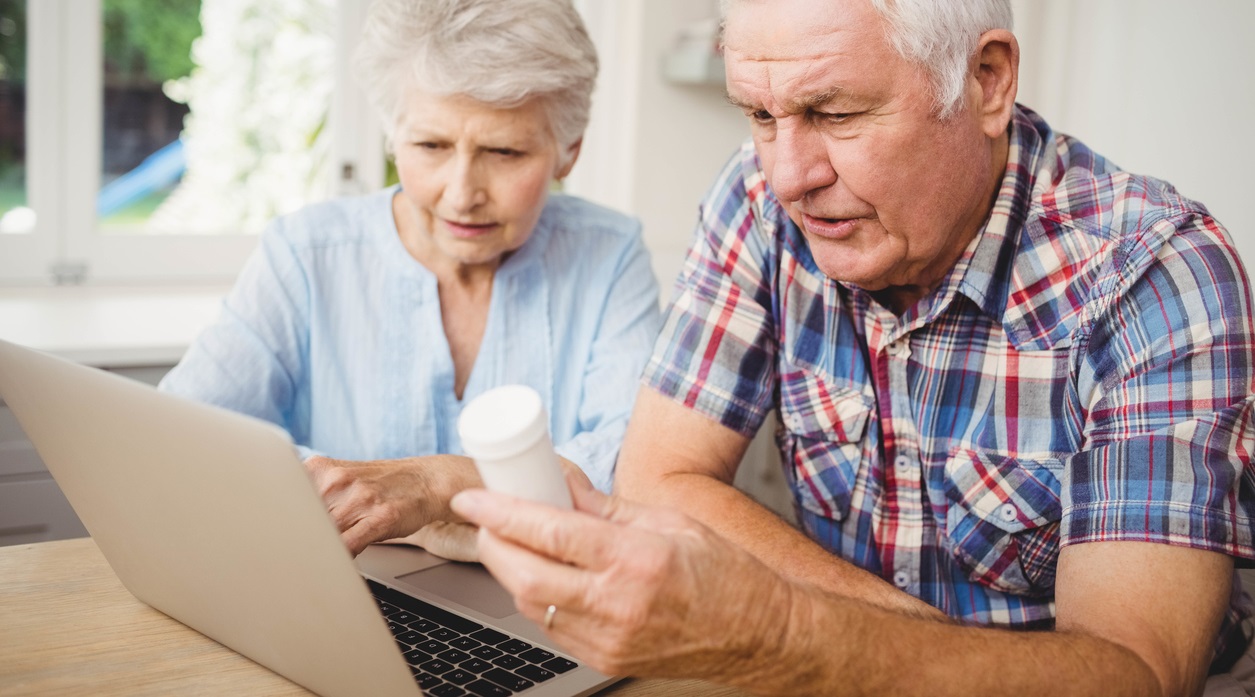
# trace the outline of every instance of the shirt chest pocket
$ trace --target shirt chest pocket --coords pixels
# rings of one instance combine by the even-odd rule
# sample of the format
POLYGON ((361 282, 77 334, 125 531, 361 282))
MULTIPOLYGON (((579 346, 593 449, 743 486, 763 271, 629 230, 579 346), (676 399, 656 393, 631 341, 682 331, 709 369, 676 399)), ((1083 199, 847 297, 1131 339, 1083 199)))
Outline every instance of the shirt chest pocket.
POLYGON ((1044 596, 1052 593, 1059 550, 1059 524, 1061 513, 1059 476, 1064 462, 1056 459, 1027 459, 961 449, 946 462, 946 543, 954 559, 972 581, 1003 592, 1027 596, 1044 596))
POLYGON ((841 521, 847 516, 856 479, 862 460, 868 420, 872 412, 871 402, 858 390, 850 386, 837 386, 832 380, 809 370, 794 369, 781 374, 780 425, 776 435, 784 463, 785 473, 798 505, 813 513, 841 521))

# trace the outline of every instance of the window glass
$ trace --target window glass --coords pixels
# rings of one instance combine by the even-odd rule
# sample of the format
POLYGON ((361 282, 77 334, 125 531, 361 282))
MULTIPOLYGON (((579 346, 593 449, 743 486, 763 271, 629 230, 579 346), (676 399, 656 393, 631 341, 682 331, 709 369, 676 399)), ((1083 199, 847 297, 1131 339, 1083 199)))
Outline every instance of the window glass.
POLYGON ((259 231, 270 219, 327 195, 329 130, 325 128, 334 81, 333 0, 164 0, 103 0, 104 111, 101 189, 97 201, 97 213, 103 233, 221 234, 259 231))
POLYGON ((25 0, 0 0, 0 234, 21 234, 34 230, 35 214, 27 205, 26 182, 26 65, 27 29, 25 0))

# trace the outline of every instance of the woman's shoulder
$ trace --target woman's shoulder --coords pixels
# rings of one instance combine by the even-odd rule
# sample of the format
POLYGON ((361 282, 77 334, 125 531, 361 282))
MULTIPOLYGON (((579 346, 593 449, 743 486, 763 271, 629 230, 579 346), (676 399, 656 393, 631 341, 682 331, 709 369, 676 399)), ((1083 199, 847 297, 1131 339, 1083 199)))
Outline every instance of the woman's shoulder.
POLYGON ((580 235, 586 237, 592 234, 625 242, 637 239, 641 236, 641 223, 634 217, 579 197, 565 194, 556 193, 551 195, 542 215, 542 222, 546 224, 559 235, 580 235))
POLYGON ((327 246, 366 241, 382 225, 391 224, 391 201, 394 190, 391 188, 363 195, 339 197, 307 205, 293 212, 278 217, 265 233, 282 238, 295 249, 327 246))

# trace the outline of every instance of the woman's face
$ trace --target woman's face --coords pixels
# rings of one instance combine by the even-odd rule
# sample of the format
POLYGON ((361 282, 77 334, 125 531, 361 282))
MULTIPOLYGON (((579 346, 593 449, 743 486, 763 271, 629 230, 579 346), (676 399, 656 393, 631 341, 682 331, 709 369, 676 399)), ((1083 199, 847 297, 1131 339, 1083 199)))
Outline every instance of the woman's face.
POLYGON ((403 243, 425 265, 461 271, 469 267, 495 268, 504 255, 522 246, 530 236, 544 206, 551 181, 566 176, 574 162, 578 144, 563 154, 555 141, 543 105, 535 99, 513 108, 497 108, 464 96, 437 96, 413 89, 404 104, 402 116, 393 135, 395 158, 402 190, 392 204, 403 243))

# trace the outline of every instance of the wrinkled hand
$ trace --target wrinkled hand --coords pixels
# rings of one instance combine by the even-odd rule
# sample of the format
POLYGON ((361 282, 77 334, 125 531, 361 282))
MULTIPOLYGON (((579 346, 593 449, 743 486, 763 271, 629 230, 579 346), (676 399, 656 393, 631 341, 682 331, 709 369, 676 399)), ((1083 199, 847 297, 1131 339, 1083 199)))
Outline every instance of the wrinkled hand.
POLYGON ((435 520, 457 520, 448 507, 448 500, 454 493, 470 486, 480 486, 479 478, 470 459, 453 456, 436 456, 374 461, 349 461, 313 456, 304 461, 317 490, 341 533, 344 543, 355 557, 369 544, 382 540, 407 536, 435 520))
POLYGON ((642 506, 600 494, 579 477, 567 475, 577 510, 565 511, 481 490, 468 490, 453 497, 452 510, 479 526, 479 558, 514 597, 522 614, 541 625, 549 604, 558 608, 548 632, 555 641, 598 670, 613 675, 696 677, 725 681, 733 674, 771 673, 774 658, 772 648, 780 644, 788 619, 794 588, 754 558, 681 513, 642 506))
POLYGON ((478 562, 477 537, 477 528, 471 524, 445 521, 432 521, 407 537, 386 540, 387 543, 404 543, 421 547, 431 553, 449 560, 467 562, 478 562))

